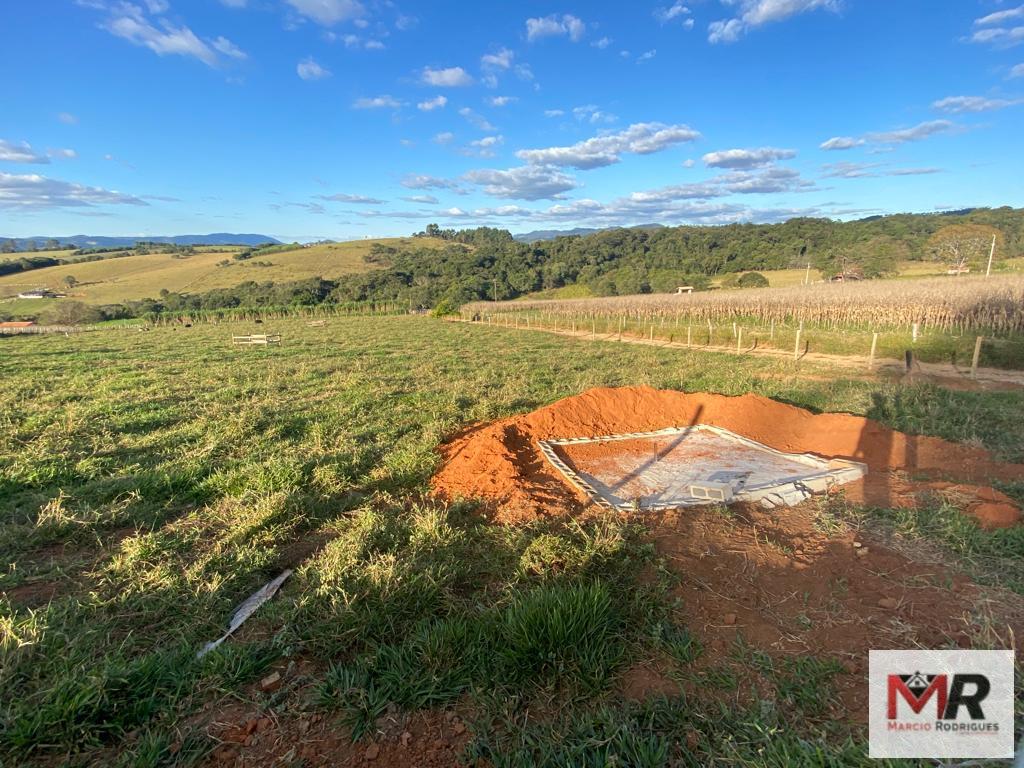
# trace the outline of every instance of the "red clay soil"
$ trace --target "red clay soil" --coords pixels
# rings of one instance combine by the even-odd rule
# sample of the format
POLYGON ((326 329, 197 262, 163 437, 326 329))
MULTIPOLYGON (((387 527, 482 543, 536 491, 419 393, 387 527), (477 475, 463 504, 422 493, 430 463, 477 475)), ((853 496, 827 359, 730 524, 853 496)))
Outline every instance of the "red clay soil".
MULTIPOLYGON (((743 645, 768 653, 782 669, 787 656, 809 655, 838 659, 845 669, 835 680, 840 695, 829 717, 860 722, 866 720, 867 662, 869 649, 932 648, 1013 648, 1024 627, 1024 601, 1017 595, 977 587, 963 574, 927 550, 898 551, 869 532, 846 529, 828 533, 819 530, 804 506, 765 510, 756 505, 738 505, 731 516, 707 510, 653 514, 648 520, 656 550, 680 581, 673 591, 680 604, 680 619, 700 641, 705 650, 690 671, 737 663, 735 650, 743 645)), ((631 668, 624 678, 622 694, 639 700, 655 693, 673 693, 679 688, 653 663, 644 668, 631 668)), ((739 706, 755 694, 746 683, 731 694, 739 706)), ((773 698, 766 686, 756 693, 759 698, 773 698)), ((1024 653, 1017 645, 1018 659, 1024 653)))
POLYGON ((273 716, 264 711, 239 706, 221 712, 207 728, 208 735, 219 743, 203 763, 210 768, 267 768, 284 765, 302 765, 311 768, 353 768, 357 766, 376 766, 380 768, 450 768, 461 765, 460 756, 471 735, 465 723, 455 712, 431 710, 410 715, 386 714, 379 719, 373 733, 356 742, 352 741, 350 731, 335 718, 326 718, 321 714, 273 716))
POLYGON ((435 494, 444 499, 477 498, 491 502, 497 521, 515 522, 581 508, 587 501, 552 469, 537 448, 538 439, 587 437, 680 427, 701 423, 719 426, 785 452, 812 453, 825 458, 850 458, 869 465, 867 480, 843 487, 852 501, 890 507, 913 505, 915 492, 942 489, 919 478, 955 482, 965 507, 987 527, 1010 526, 1020 521, 1020 511, 1011 499, 988 487, 992 480, 1018 480, 1024 478, 1024 465, 997 462, 983 449, 952 443, 938 438, 908 435, 891 429, 869 419, 847 414, 817 414, 753 394, 733 397, 704 393, 686 393, 642 387, 595 388, 529 413, 466 429, 441 448, 443 463, 432 482, 435 494))

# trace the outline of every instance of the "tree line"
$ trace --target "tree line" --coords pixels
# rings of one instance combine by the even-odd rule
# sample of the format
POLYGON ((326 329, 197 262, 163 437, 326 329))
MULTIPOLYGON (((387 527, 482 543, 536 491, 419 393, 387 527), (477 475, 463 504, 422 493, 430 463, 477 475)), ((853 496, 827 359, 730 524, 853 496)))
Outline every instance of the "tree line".
POLYGON ((331 280, 317 278, 286 283, 246 282, 233 287, 188 294, 163 291, 159 296, 103 309, 108 317, 139 317, 150 313, 266 306, 278 307, 360 302, 399 302, 413 309, 458 306, 469 301, 513 299, 537 291, 581 284, 598 296, 670 292, 683 285, 705 290, 715 277, 736 288, 763 285, 763 278, 749 273, 812 265, 828 276, 840 274, 869 278, 892 274, 901 260, 931 260, 954 267, 983 269, 994 236, 999 259, 1024 255, 1024 209, 998 208, 935 214, 906 214, 840 222, 827 219, 799 218, 776 224, 613 229, 582 236, 568 236, 530 243, 517 242, 508 231, 488 227, 446 231, 433 224, 415 236, 445 239, 444 247, 373 245, 364 259, 372 270, 331 280))

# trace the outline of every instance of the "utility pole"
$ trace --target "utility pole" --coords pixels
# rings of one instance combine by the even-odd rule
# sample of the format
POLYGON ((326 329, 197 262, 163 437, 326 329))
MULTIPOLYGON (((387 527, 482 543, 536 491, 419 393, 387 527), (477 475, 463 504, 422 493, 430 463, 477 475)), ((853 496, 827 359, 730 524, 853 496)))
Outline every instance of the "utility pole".
POLYGON ((989 257, 987 262, 986 277, 990 276, 992 264, 996 242, 996 235, 993 235, 991 244, 989 257))

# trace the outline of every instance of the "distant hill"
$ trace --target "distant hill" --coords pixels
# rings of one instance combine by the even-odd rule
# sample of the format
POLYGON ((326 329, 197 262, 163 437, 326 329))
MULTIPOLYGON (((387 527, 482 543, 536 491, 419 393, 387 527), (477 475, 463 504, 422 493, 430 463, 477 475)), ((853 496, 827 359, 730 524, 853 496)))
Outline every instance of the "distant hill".
MULTIPOLYGON (((576 228, 565 230, 539 230, 513 235, 513 239, 519 242, 529 243, 553 239, 566 236, 584 236, 613 229, 622 229, 622 227, 612 227, 608 228, 576 228)), ((637 229, 646 230, 663 228, 664 225, 653 223, 628 227, 624 229, 637 229)))
POLYGON ((8 238, 0 236, 0 243, 13 239, 19 251, 30 250, 27 243, 34 242, 37 247, 41 247, 49 240, 56 240, 63 246, 72 245, 83 248, 129 247, 140 241, 168 244, 185 245, 240 245, 253 246, 267 243, 278 244, 282 242, 268 235, 240 233, 214 233, 203 235, 153 236, 100 236, 78 235, 61 237, 57 236, 41 236, 25 238, 8 238))

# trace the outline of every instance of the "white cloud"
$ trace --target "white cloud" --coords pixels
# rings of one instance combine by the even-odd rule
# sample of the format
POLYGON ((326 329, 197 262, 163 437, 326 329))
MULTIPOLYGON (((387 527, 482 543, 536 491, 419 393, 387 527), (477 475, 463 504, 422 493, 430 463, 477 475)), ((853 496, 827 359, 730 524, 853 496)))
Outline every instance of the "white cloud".
POLYGON ((974 32, 970 39, 971 42, 983 44, 991 44, 998 47, 1011 47, 1019 44, 1024 41, 1024 25, 1013 27, 999 27, 980 29, 974 32))
POLYGON ((1015 65, 1010 71, 1009 77, 1012 78, 1024 77, 1024 63, 1015 65))
POLYGON ((62 123, 69 125, 73 125, 77 124, 79 120, 77 116, 71 113, 66 112, 62 112, 57 115, 57 119, 62 123))
POLYGON ((923 140, 933 135, 948 132, 955 128, 956 124, 948 120, 937 120, 921 123, 909 128, 883 132, 874 132, 868 133, 861 137, 852 137, 844 136, 831 138, 820 145, 822 150, 845 150, 869 144, 896 145, 923 140))
POLYGON ((546 165, 575 168, 585 170, 606 166, 619 162, 621 154, 650 154, 662 151, 680 143, 693 141, 701 136, 698 132, 685 125, 667 125, 659 123, 638 123, 616 133, 605 134, 582 141, 570 146, 520 150, 515 155, 531 165, 546 165))
POLYGON ((973 113, 997 110, 1016 105, 1021 104, 1024 100, 1020 99, 1005 99, 989 98, 978 96, 950 96, 932 103, 932 107, 940 111, 952 114, 973 113))
POLYGON ((209 45, 201 40, 186 26, 176 26, 165 19, 159 19, 160 29, 143 16, 141 8, 125 3, 118 7, 118 13, 106 21, 103 27, 112 34, 139 46, 146 47, 160 56, 169 55, 191 56, 212 67, 217 64, 217 55, 209 45))
POLYGON ((144 0, 146 7, 151 14, 157 15, 165 13, 170 7, 169 3, 165 0, 144 0))
POLYGON ((310 56, 299 62, 297 66, 297 74, 301 79, 309 81, 323 79, 331 76, 331 72, 320 65, 310 56))
POLYGON ((364 48, 368 50, 384 50, 386 46, 384 43, 379 40, 374 39, 370 39, 366 41, 364 48))
POLYGON ((247 0, 220 0, 221 4, 228 7, 237 9, 246 7, 247 3, 247 0))
POLYGON ((414 195, 412 196, 407 196, 400 198, 403 200, 408 202, 433 205, 439 203, 439 199, 431 195, 414 195))
POLYGON ((558 199, 566 192, 578 187, 575 179, 551 167, 528 165, 506 170, 484 169, 470 171, 463 176, 464 180, 483 187, 485 193, 494 197, 529 200, 558 199))
POLYGON ((395 27, 401 31, 406 31, 415 27, 418 23, 418 18, 413 16, 400 14, 395 21, 395 27))
POLYGON ((458 114, 482 131, 490 132, 496 129, 487 119, 477 113, 469 107, 463 107, 458 110, 458 114))
POLYGON ((955 124, 947 120, 937 120, 921 123, 910 128, 884 132, 869 133, 866 137, 869 141, 885 144, 900 144, 923 140, 933 135, 950 131, 954 128, 955 124))
POLYGON ((363 97, 355 100, 352 106, 356 109, 379 109, 384 108, 397 109, 402 106, 401 102, 387 94, 374 97, 363 97))
POLYGON ((602 50, 606 49, 614 40, 606 36, 592 42, 591 41, 591 46, 602 50))
POLYGON ((883 164, 877 163, 864 163, 850 162, 842 161, 844 162, 830 163, 822 166, 822 176, 828 178, 844 178, 848 179, 857 178, 874 177, 878 175, 877 169, 883 164))
POLYGON ((15 209, 78 208, 99 205, 129 205, 144 206, 149 205, 139 197, 97 187, 92 187, 50 178, 35 174, 16 175, 0 172, 0 208, 15 209))
POLYGON ((427 189, 458 189, 458 184, 454 181, 434 176, 419 174, 409 174, 400 181, 401 185, 407 188, 420 190, 427 189))
POLYGON ((574 42, 578 42, 585 35, 585 24, 578 18, 569 14, 560 15, 554 14, 541 18, 530 18, 526 19, 527 40, 531 42, 545 37, 566 36, 574 42))
POLYGON ((797 154, 795 150, 769 147, 762 147, 755 149, 734 149, 717 151, 705 154, 702 159, 706 167, 712 167, 732 169, 748 169, 768 166, 778 160, 794 158, 797 154))
POLYGON ((839 0, 724 0, 729 5, 739 5, 739 16, 713 22, 709 26, 708 40, 712 43, 733 42, 752 29, 765 24, 782 21, 792 16, 818 9, 824 9, 834 12, 839 10, 839 0))
POLYGON ((676 1, 671 7, 662 7, 656 8, 653 14, 656 19, 662 24, 666 24, 674 19, 687 16, 691 14, 691 10, 681 2, 676 1))
POLYGON ((846 179, 869 178, 884 176, 908 176, 933 174, 942 172, 942 169, 926 167, 916 168, 887 168, 884 163, 872 163, 838 162, 822 166, 822 176, 826 178, 842 178, 846 179))
POLYGON ((442 108, 447 104, 448 100, 446 96, 442 95, 439 95, 435 97, 418 103, 416 107, 422 111, 432 111, 436 109, 442 108))
POLYGON ((463 153, 471 156, 486 157, 494 157, 496 148, 504 142, 504 137, 500 135, 493 135, 472 141, 463 151, 463 153))
POLYGON ((439 145, 446 145, 452 142, 455 138, 455 134, 451 132, 442 132, 435 135, 432 140, 439 145))
POLYGON ((338 23, 363 16, 365 9, 357 0, 286 0, 297 12, 323 26, 333 26, 338 23))
POLYGON ((458 87, 471 85, 473 81, 472 77, 461 67, 452 67, 440 69, 435 69, 428 67, 422 71, 421 78, 422 82, 428 85, 439 87, 458 87))
POLYGON ((40 153, 34 151, 26 141, 19 144, 0 139, 0 161, 7 162, 34 164, 46 164, 50 162, 48 157, 40 153))
POLYGON ((505 47, 494 53, 485 55, 481 57, 481 66, 491 69, 508 70, 512 65, 514 57, 514 53, 505 47))
POLYGON ((834 137, 827 140, 820 145, 820 149, 827 150, 845 150, 854 148, 865 144, 864 138, 846 137, 834 137))
POLYGON ((637 61, 641 62, 653 59, 657 54, 657 49, 652 49, 645 52, 637 57, 637 61))
POLYGON ((211 42, 214 49, 226 56, 239 60, 243 60, 247 58, 247 54, 232 42, 223 36, 219 36, 211 42))
POLYGON ((58 148, 49 150, 48 154, 52 157, 56 157, 64 159, 74 159, 78 157, 77 153, 74 149, 68 148, 58 148))
POLYGON ((977 26, 985 26, 997 24, 1017 19, 1024 19, 1024 5, 1014 8, 995 12, 975 20, 974 23, 977 26))
POLYGON ((496 96, 488 98, 488 102, 491 106, 502 107, 507 105, 517 100, 516 97, 508 96, 496 96))
POLYGON ((378 205, 386 203, 388 201, 375 198, 359 195, 344 193, 337 193, 330 195, 318 195, 318 199, 334 202, 340 202, 352 204, 367 205, 378 205))
POLYGON ((618 120, 618 116, 614 114, 605 112, 599 109, 596 105, 589 104, 572 108, 572 113, 576 120, 588 122, 592 124, 609 123, 613 123, 618 120))
POLYGON ((544 116, 551 118, 556 117, 560 117, 565 115, 565 111, 561 109, 549 109, 544 111, 544 116))

